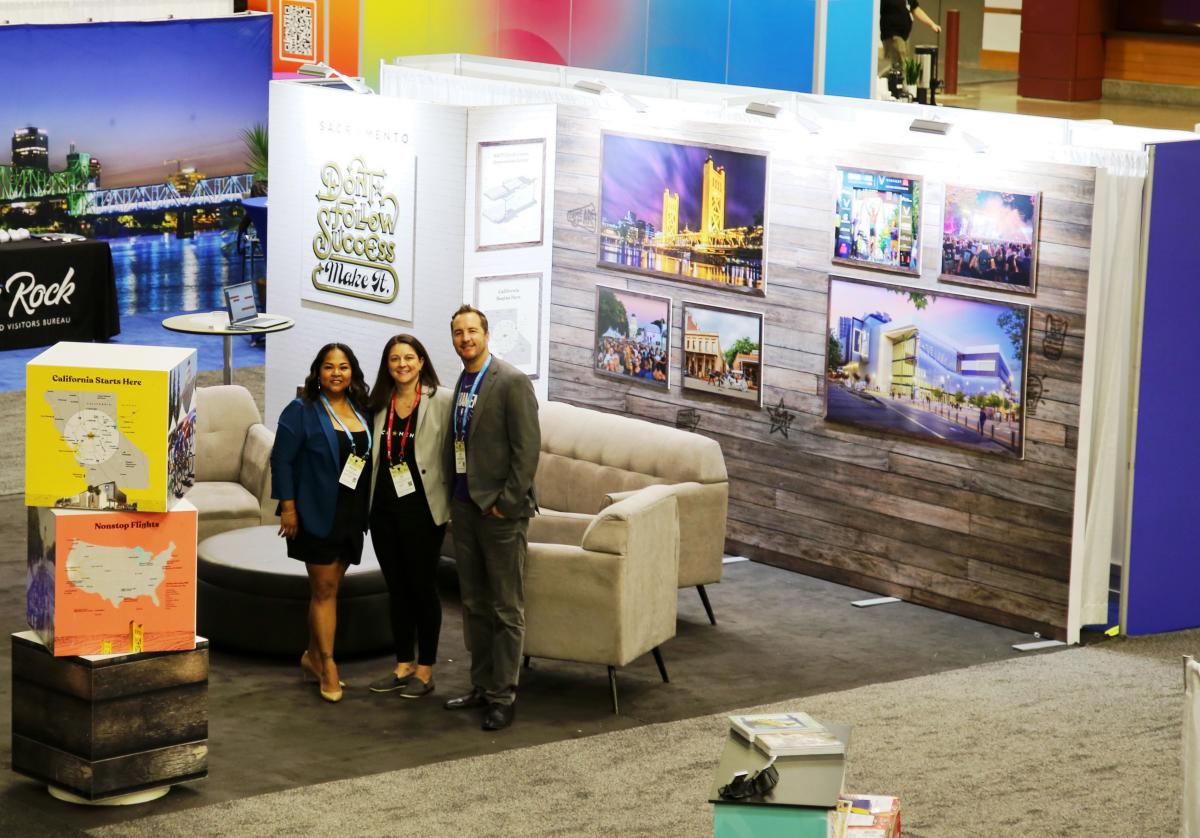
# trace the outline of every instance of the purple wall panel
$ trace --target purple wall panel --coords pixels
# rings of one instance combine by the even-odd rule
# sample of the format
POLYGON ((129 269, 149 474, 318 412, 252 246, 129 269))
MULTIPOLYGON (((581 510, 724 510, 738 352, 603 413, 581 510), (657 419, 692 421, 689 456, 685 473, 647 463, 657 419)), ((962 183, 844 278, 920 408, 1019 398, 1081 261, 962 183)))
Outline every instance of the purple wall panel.
POLYGON ((1189 326, 1200 310, 1200 280, 1195 261, 1196 196, 1200 194, 1200 140, 1156 145, 1150 210, 1147 270, 1137 426, 1130 557, 1127 578, 1125 631, 1132 635, 1200 627, 1200 494, 1195 485, 1200 472, 1200 390, 1195 385, 1189 326))

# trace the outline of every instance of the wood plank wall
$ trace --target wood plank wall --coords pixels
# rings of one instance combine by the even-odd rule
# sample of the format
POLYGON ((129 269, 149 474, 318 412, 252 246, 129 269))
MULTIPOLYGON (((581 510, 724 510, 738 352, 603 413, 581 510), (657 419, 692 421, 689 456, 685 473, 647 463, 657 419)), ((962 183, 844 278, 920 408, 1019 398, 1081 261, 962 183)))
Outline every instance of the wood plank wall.
POLYGON ((731 478, 727 550, 764 562, 1006 626, 1065 638, 1079 409, 1095 170, 1081 167, 998 162, 991 157, 837 140, 750 126, 612 119, 583 108, 559 107, 550 348, 549 398, 673 425, 683 407, 700 412, 698 431, 720 442, 731 478), (1025 460, 1019 461, 829 424, 823 420, 828 279, 831 274, 1017 302, 1027 299, 938 283, 943 194, 947 182, 1042 193, 1037 296, 1033 303, 1027 372, 1042 396, 1034 408, 1031 384, 1025 460), (601 130, 769 151, 765 297, 756 297, 597 267, 601 130), (924 176, 926 201, 922 225, 922 276, 912 278, 832 265, 837 164, 924 176), (764 410, 681 389, 682 332, 681 303, 685 300, 765 313, 763 364, 764 410), (593 374, 595 285, 599 284, 672 297, 672 381, 669 393, 593 374), (781 402, 795 415, 786 438, 773 427, 767 409, 781 402))
POLYGON ((1111 79, 1196 86, 1200 84, 1200 39, 1195 37, 1128 33, 1109 33, 1104 40, 1104 77, 1111 79))

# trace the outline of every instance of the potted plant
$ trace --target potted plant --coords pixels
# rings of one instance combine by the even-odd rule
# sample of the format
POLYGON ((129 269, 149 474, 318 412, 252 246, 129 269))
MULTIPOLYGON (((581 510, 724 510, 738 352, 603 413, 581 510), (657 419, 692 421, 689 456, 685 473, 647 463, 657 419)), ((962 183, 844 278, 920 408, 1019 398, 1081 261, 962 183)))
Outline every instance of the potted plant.
POLYGON ((910 57, 904 60, 903 67, 907 93, 911 99, 915 99, 917 95, 917 87, 921 76, 922 66, 919 59, 910 57))
POLYGON ((268 194, 268 131, 267 126, 261 123, 255 125, 242 131, 242 137, 247 154, 246 163, 254 177, 251 193, 253 197, 262 197, 268 194))

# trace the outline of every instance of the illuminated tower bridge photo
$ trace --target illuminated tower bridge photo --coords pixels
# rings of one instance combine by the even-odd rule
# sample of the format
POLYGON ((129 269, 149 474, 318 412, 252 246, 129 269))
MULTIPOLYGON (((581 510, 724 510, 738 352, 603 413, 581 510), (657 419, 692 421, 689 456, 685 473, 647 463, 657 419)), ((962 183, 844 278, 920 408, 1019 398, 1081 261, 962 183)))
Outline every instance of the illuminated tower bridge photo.
POLYGON ((939 443, 1019 457, 1022 449, 1023 365, 1027 311, 1021 307, 947 296, 903 291, 833 279, 831 283, 831 305, 828 353, 827 420, 866 428, 921 437, 939 443), (849 311, 846 298, 865 295, 876 305, 849 311))
POLYGON ((765 293, 763 250, 767 157, 763 154, 642 139, 609 133, 604 136, 601 178, 602 183, 599 264, 706 285, 712 285, 756 295, 765 293))

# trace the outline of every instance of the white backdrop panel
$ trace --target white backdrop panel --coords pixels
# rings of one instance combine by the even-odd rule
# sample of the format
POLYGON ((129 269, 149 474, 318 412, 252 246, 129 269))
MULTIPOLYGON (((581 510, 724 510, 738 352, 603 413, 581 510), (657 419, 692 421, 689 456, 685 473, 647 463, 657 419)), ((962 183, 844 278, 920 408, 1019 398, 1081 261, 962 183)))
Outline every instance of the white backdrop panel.
MULTIPOLYGON (((424 344, 443 381, 452 382, 460 366, 449 339, 449 316, 463 299, 463 260, 466 178, 464 155, 467 109, 365 95, 289 82, 272 82, 270 102, 271 162, 268 250, 268 307, 271 313, 295 318, 297 327, 267 338, 266 419, 271 426, 304 379, 317 349, 331 341, 345 342, 356 352, 369 383, 373 381, 383 343, 398 331, 415 334, 424 344), (412 288, 405 309, 355 311, 302 297, 312 285, 312 271, 317 262, 313 240, 322 234, 317 217, 328 205, 317 198, 322 186, 322 169, 328 156, 341 164, 344 177, 352 160, 362 157, 372 172, 406 170, 415 164, 415 215, 411 244, 412 288)), ((364 175, 363 187, 369 197, 372 188, 401 197, 389 176, 384 187, 374 175, 364 175)), ((351 207, 371 206, 355 200, 351 207)), ((404 232, 397 221, 396 238, 404 232)))

